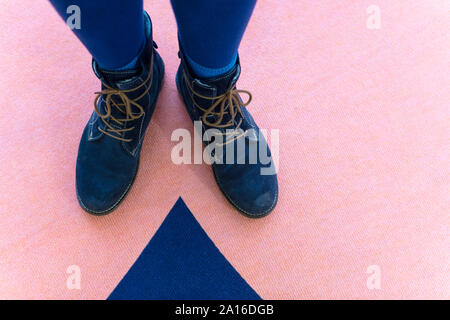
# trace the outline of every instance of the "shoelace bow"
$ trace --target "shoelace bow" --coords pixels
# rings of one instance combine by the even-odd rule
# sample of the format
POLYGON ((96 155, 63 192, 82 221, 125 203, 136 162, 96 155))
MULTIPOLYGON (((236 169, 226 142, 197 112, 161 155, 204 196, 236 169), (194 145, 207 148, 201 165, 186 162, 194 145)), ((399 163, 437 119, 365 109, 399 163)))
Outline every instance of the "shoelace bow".
POLYGON ((184 77, 189 88, 193 95, 206 100, 215 101, 207 110, 196 103, 195 99, 192 99, 195 106, 203 112, 202 118, 202 122, 208 126, 219 129, 233 127, 235 123, 235 119, 238 113, 241 114, 241 118, 233 131, 222 133, 224 136, 233 135, 233 139, 226 140, 226 142, 218 145, 223 145, 233 141, 246 134, 246 132, 241 133, 235 137, 236 133, 240 127, 244 116, 242 109, 250 104, 252 99, 252 94, 246 90, 238 90, 235 86, 223 94, 215 97, 208 97, 197 93, 187 79, 186 73, 184 77), (240 93, 245 93, 248 97, 247 102, 243 103, 240 97, 240 93), (209 115, 218 116, 217 120, 214 122, 210 122, 207 118, 209 115), (230 119, 226 123, 222 123, 224 116, 228 114, 230 115, 230 119), (217 107, 220 107, 219 112, 215 111, 217 107))
POLYGON ((136 127, 124 128, 119 129, 112 126, 108 120, 109 119, 122 126, 127 122, 138 119, 144 115, 144 109, 140 104, 136 103, 147 94, 152 86, 153 76, 153 54, 152 56, 150 66, 150 71, 146 80, 136 87, 131 89, 126 90, 116 89, 109 86, 103 82, 103 85, 107 88, 99 92, 95 92, 96 96, 94 103, 95 112, 100 117, 107 128, 104 130, 98 126, 98 130, 107 135, 115 139, 126 142, 131 142, 132 139, 123 138, 123 134, 134 129, 136 127), (126 94, 138 90, 147 84, 149 81, 149 84, 141 95, 134 99, 130 99, 126 94), (126 118, 115 118, 112 114, 112 107, 117 108, 122 113, 126 115, 126 118), (104 95, 105 109, 105 113, 102 114, 98 108, 98 101, 104 95), (117 104, 114 100, 113 96, 119 97, 122 102, 117 104), (133 113, 132 106, 135 106, 139 111, 137 114, 133 113))

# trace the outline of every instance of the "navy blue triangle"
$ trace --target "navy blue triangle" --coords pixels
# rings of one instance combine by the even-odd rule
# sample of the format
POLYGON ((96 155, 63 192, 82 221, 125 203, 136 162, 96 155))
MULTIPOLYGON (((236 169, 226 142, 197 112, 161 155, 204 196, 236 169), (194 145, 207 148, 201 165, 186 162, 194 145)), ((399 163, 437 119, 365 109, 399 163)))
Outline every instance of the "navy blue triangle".
POLYGON ((257 300, 261 299, 226 259, 210 239, 180 197, 162 224, 132 267, 111 294, 108 299, 114 300, 119 299, 178 299, 207 300, 214 299, 257 300))

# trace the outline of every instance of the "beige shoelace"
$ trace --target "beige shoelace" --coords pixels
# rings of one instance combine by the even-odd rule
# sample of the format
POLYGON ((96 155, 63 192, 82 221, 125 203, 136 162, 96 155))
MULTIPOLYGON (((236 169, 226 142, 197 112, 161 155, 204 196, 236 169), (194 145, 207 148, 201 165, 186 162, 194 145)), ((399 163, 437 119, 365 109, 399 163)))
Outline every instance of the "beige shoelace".
POLYGON ((107 88, 99 92, 95 92, 96 96, 94 103, 95 112, 102 120, 106 127, 106 131, 99 127, 98 130, 107 135, 115 139, 126 142, 130 142, 133 140, 122 137, 124 133, 133 130, 135 127, 119 129, 113 127, 108 120, 109 119, 122 126, 127 122, 138 119, 144 115, 144 109, 137 101, 144 97, 149 91, 152 85, 153 77, 153 54, 152 56, 150 66, 150 71, 145 81, 135 88, 126 90, 116 89, 111 87, 104 83, 102 84, 107 88), (144 92, 138 97, 134 99, 130 99, 126 94, 138 90, 147 84, 149 83, 144 92), (98 108, 98 101, 104 95, 105 107, 105 112, 103 115, 98 108), (116 108, 127 117, 124 118, 115 118, 112 114, 112 107, 116 108), (111 98, 114 96, 120 97, 121 103, 117 103, 111 98), (134 106, 140 111, 137 113, 133 113, 132 106, 134 106))
POLYGON ((187 79, 186 73, 184 75, 184 79, 193 95, 206 100, 215 101, 208 109, 206 109, 197 104, 192 95, 193 104, 199 109, 204 112, 202 119, 203 123, 211 127, 220 129, 234 126, 235 119, 238 113, 240 113, 242 117, 234 130, 230 132, 223 133, 224 136, 235 136, 231 139, 227 139, 225 143, 218 145, 223 145, 231 142, 246 134, 246 132, 241 132, 240 134, 236 135, 241 125, 244 115, 242 112, 242 108, 247 106, 251 103, 252 95, 248 90, 239 90, 234 87, 223 94, 215 97, 208 97, 197 93, 187 79), (248 97, 247 102, 243 103, 241 102, 240 93, 245 93, 248 97), (217 120, 214 122, 207 121, 207 117, 210 115, 218 116, 217 120), (230 114, 230 120, 224 124, 221 123, 225 115, 230 114), (220 107, 219 112, 215 111, 216 107, 220 107))

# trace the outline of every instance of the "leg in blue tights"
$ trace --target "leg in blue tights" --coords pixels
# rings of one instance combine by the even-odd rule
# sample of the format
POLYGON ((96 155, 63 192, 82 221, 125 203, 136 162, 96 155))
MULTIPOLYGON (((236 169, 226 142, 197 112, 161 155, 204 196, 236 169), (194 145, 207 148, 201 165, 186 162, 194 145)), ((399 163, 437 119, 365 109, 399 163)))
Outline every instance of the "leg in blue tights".
POLYGON ((191 67, 196 74, 201 77, 213 77, 226 72, 233 67, 236 60, 238 48, 245 30, 257 0, 171 0, 172 5, 177 21, 181 45, 191 67))
POLYGON ((143 4, 143 0, 49 0, 60 15, 65 21, 71 15, 67 13, 67 8, 72 5, 76 5, 80 7, 81 15, 81 28, 73 30, 77 36, 95 59, 102 69, 120 69, 127 66, 133 67, 133 62, 145 45, 143 4))

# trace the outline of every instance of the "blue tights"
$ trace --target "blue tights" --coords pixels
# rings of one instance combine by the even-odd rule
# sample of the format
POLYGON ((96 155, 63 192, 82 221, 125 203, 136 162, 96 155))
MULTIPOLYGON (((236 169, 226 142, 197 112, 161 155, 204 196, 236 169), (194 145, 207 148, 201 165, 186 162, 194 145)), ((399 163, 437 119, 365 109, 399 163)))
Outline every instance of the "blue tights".
MULTIPOLYGON (((199 77, 213 77, 228 71, 235 63, 239 45, 257 0, 171 0, 177 22, 180 41, 184 51, 193 70, 199 77)), ((68 19, 72 13, 66 11, 70 5, 76 5, 81 9, 80 29, 74 29, 75 33, 101 67, 107 69, 120 69, 131 67, 145 44, 143 5, 143 0, 49 0, 64 20, 68 19)))

